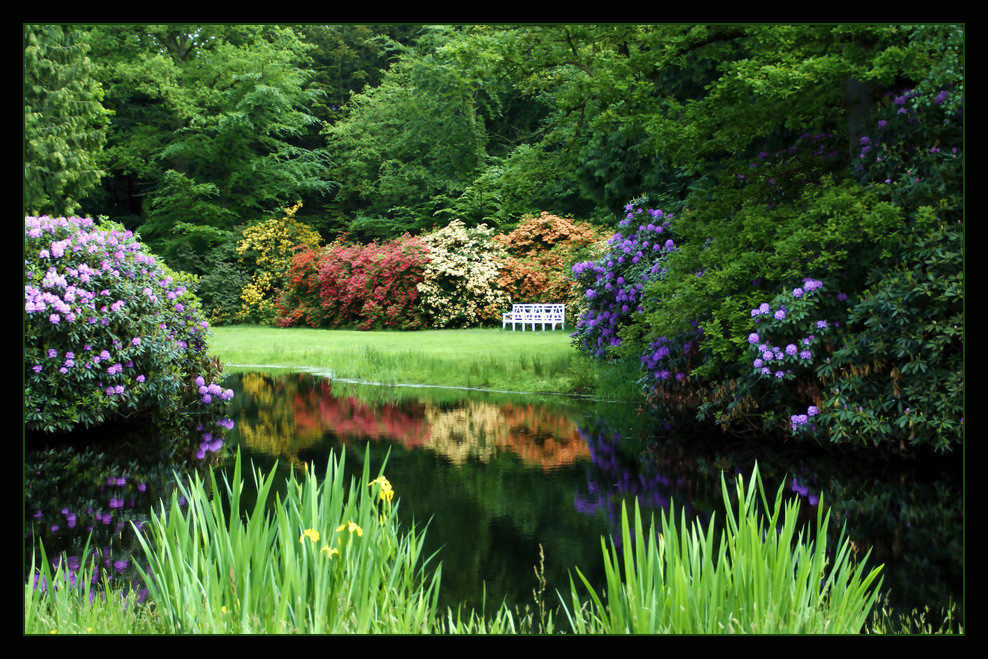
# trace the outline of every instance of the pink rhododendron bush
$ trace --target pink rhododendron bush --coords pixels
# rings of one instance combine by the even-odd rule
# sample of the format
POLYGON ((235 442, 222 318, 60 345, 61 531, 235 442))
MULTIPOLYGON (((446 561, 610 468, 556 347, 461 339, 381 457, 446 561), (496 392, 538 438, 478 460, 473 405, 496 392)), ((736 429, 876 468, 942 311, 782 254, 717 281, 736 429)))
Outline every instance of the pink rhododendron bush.
POLYGON ((131 232, 114 223, 83 218, 53 218, 45 216, 25 218, 25 419, 28 430, 48 432, 87 428, 122 419, 149 421, 162 428, 180 418, 198 417, 204 445, 196 451, 200 458, 220 447, 222 429, 232 424, 226 419, 208 422, 210 427, 203 427, 203 419, 222 414, 223 405, 234 393, 219 386, 221 367, 206 351, 207 326, 189 282, 157 260, 131 232))
POLYGON ((313 327, 354 328, 361 330, 384 329, 415 330, 423 327, 422 314, 419 307, 420 294, 417 285, 422 282, 424 269, 429 259, 428 248, 422 241, 407 235, 387 243, 350 244, 340 239, 322 250, 309 248, 299 251, 292 260, 277 308, 276 324, 285 327, 305 324, 313 327))

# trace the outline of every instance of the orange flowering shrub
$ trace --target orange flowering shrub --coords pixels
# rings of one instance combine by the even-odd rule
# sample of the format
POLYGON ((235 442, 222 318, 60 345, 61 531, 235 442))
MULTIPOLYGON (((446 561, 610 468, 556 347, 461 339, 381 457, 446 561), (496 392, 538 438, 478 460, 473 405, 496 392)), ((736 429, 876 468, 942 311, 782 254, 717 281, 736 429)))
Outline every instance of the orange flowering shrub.
POLYGON ((570 269, 574 263, 584 259, 586 253, 606 238, 603 232, 590 225, 542 212, 540 216, 526 219, 512 232, 496 236, 494 240, 504 247, 507 255, 500 260, 501 269, 498 285, 510 298, 512 303, 574 303, 579 297, 575 282, 570 276, 570 269))

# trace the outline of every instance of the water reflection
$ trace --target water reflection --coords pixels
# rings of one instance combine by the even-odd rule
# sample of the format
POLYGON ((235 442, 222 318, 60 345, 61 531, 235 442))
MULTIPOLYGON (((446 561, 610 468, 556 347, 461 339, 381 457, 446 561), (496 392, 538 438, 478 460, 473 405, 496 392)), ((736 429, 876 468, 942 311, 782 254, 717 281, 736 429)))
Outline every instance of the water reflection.
POLYGON ((869 564, 885 563, 885 580, 901 610, 927 604, 939 607, 960 599, 963 555, 959 471, 949 463, 872 460, 867 453, 783 447, 767 442, 730 440, 690 427, 665 425, 644 430, 630 426, 639 416, 625 406, 528 400, 516 396, 342 385, 311 374, 240 374, 236 413, 241 442, 256 460, 324 463, 328 450, 347 450, 347 460, 358 469, 365 445, 371 445, 372 471, 390 454, 387 472, 401 501, 403 522, 430 520, 427 541, 443 562, 445 603, 478 605, 485 587, 489 600, 530 604, 539 545, 544 546, 549 589, 567 590, 570 570, 577 565, 592 582, 601 583, 600 537, 620 537, 620 505, 638 500, 647 515, 674 507, 704 525, 713 516, 723 520, 721 476, 749 475, 757 460, 771 498, 781 483, 788 494, 801 500, 800 520, 808 526, 815 520, 821 497, 832 511, 832 546, 844 525, 858 548, 874 547, 869 564))
POLYGON ((327 379, 309 375, 280 376, 258 373, 248 373, 241 376, 240 385, 247 398, 255 403, 242 408, 239 420, 242 441, 254 451, 285 459, 298 467, 300 453, 315 448, 329 435, 345 441, 384 440, 396 443, 409 450, 426 449, 442 456, 456 466, 472 460, 488 463, 507 451, 529 466, 549 470, 573 464, 590 456, 588 446, 580 434, 575 415, 560 414, 560 408, 538 403, 498 402, 470 399, 454 403, 423 398, 367 400, 367 390, 359 391, 351 385, 336 385, 327 379))
POLYGON ((136 566, 145 559, 137 535, 149 525, 151 511, 159 509, 161 500, 169 501, 176 486, 176 475, 221 464, 229 454, 223 447, 224 435, 235 426, 233 420, 223 416, 223 409, 218 407, 205 413, 178 417, 165 434, 153 434, 141 425, 116 424, 85 431, 60 434, 29 433, 25 439, 24 486, 26 575, 33 555, 37 567, 40 563, 42 546, 53 569, 64 560, 73 584, 86 549, 96 562, 93 583, 100 583, 104 577, 112 584, 128 584, 140 591, 139 600, 146 595, 136 566))
MULTIPOLYGON (((873 547, 870 565, 885 563, 885 583, 900 610, 959 602, 963 589, 963 512, 960 460, 876 460, 868 451, 826 451, 751 440, 733 441, 683 425, 641 428, 648 417, 620 405, 465 392, 343 385, 309 374, 244 373, 231 375, 223 385, 237 391, 228 418, 191 431, 189 455, 181 459, 163 447, 176 445, 139 435, 81 449, 78 441, 29 452, 25 466, 25 541, 29 552, 41 538, 52 557, 63 551, 71 567, 90 536, 104 574, 118 581, 137 582, 134 557, 141 554, 131 524, 146 524, 151 508, 174 491, 174 474, 193 467, 192 453, 224 438, 222 449, 209 453, 206 462, 229 468, 228 456, 238 445, 258 468, 269 470, 277 461, 282 472, 310 463, 323 469, 330 451, 345 452, 349 472, 359 471, 366 456, 374 473, 387 458, 387 475, 400 501, 398 512, 404 525, 428 523, 426 554, 436 552, 443 565, 442 606, 480 606, 486 589, 488 608, 506 599, 511 605, 531 605, 540 545, 544 548, 547 593, 568 592, 571 569, 576 566, 596 585, 603 583, 600 537, 620 537, 620 508, 636 498, 647 513, 685 509, 688 520, 723 519, 721 476, 749 475, 756 460, 771 497, 779 485, 801 501, 801 520, 812 522, 822 501, 832 512, 832 543, 843 526, 859 548, 873 547)), ((244 492, 244 505, 251 508, 250 493, 244 492)))

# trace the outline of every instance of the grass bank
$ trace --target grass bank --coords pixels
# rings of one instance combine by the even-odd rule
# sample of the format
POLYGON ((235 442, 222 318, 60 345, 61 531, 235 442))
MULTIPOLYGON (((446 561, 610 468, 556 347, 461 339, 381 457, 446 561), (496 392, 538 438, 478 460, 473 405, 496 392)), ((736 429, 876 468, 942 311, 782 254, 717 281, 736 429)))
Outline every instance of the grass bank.
POLYGON ((610 398, 632 399, 637 395, 633 377, 620 376, 610 367, 590 360, 572 348, 568 331, 517 331, 494 329, 425 330, 412 332, 380 331, 369 332, 302 328, 276 328, 261 326, 223 326, 214 328, 209 347, 231 369, 238 365, 327 369, 340 378, 387 383, 423 384, 531 392, 549 392, 606 396, 610 398))

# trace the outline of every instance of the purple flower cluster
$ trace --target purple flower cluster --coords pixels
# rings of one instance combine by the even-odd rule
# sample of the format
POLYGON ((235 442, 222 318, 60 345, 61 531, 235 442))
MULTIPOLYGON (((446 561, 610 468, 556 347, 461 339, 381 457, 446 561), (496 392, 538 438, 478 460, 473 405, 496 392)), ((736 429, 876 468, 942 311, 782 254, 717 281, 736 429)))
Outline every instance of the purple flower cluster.
MULTIPOLYGON (((774 380, 782 380, 793 374, 793 368, 797 366, 809 366, 813 357, 812 347, 817 340, 817 336, 811 334, 796 341, 787 343, 784 348, 772 344, 764 338, 777 327, 773 327, 750 333, 747 339, 749 352, 752 358, 752 366, 756 375, 768 377, 774 380)), ((751 316, 757 324, 763 316, 771 315, 778 323, 786 322, 791 310, 786 304, 797 305, 801 307, 812 303, 814 297, 812 293, 823 288, 823 282, 810 278, 804 278, 802 286, 792 289, 791 294, 792 303, 787 302, 790 294, 785 294, 776 298, 777 307, 774 311, 770 303, 763 303, 751 311, 751 316)), ((821 329, 827 328, 824 320, 816 325, 821 329)))
MULTIPOLYGON (((202 424, 198 424, 195 429, 200 435, 200 441, 195 455, 197 459, 202 460, 209 454, 218 452, 222 448, 224 444, 221 430, 209 429, 202 424)), ((227 430, 231 430, 235 424, 233 420, 228 418, 223 418, 215 421, 215 426, 227 430)), ((228 389, 230 395, 232 398, 232 391, 228 389)))
MULTIPOLYGON (((205 327, 196 299, 184 284, 175 280, 133 233, 113 224, 98 225, 88 218, 55 218, 25 217, 25 267, 26 361, 25 414, 28 427, 67 430, 77 424, 96 425, 116 413, 123 405, 156 408, 179 399, 166 394, 177 385, 174 366, 200 363, 205 354, 205 327), (176 311, 174 303, 184 301, 184 312, 176 311)), ((212 394, 229 401, 233 393, 213 390, 212 394)))
POLYGON ((650 279, 664 275, 663 257, 677 249, 674 241, 668 237, 669 219, 660 209, 642 209, 628 204, 626 217, 619 222, 619 230, 608 242, 610 251, 604 259, 576 264, 571 273, 586 291, 588 310, 579 317, 576 330, 573 334, 574 342, 580 349, 596 357, 603 357, 609 348, 620 345, 618 330, 633 314, 642 312, 641 301, 643 287, 650 279))
POLYGON ((646 374, 644 382, 645 387, 659 386, 666 387, 675 383, 683 383, 686 379, 691 367, 693 357, 698 354, 698 345, 703 336, 703 329, 694 321, 691 334, 682 336, 676 341, 672 341, 668 337, 662 336, 650 343, 641 358, 641 362, 646 374))
POLYGON ((218 396, 223 401, 228 401, 234 397, 234 393, 232 389, 223 390, 218 384, 214 383, 207 385, 204 378, 200 375, 195 378, 195 383, 201 396, 200 401, 205 404, 211 404, 214 396, 218 396))
POLYGON ((791 425, 791 430, 794 432, 798 432, 804 430, 816 430, 816 426, 809 421, 820 412, 816 406, 810 405, 805 414, 795 414, 790 417, 791 425))
MULTIPOLYGON (((835 329, 840 327, 840 322, 818 319, 823 309, 831 309, 832 304, 847 302, 848 296, 842 292, 836 295, 824 293, 824 282, 811 278, 804 278, 800 287, 789 289, 777 296, 771 304, 763 303, 750 312, 755 323, 773 313, 773 308, 787 308, 788 315, 774 315, 775 320, 769 320, 747 336, 747 351, 751 360, 753 381, 765 380, 776 383, 792 380, 801 372, 815 378, 814 353, 822 353, 829 348, 835 329), (779 345, 774 345, 772 337, 778 339, 779 345), (808 329, 807 335, 801 335, 808 329)), ((812 432, 818 430, 813 418, 821 412, 815 405, 809 405, 805 413, 791 414, 788 426, 792 432, 812 432)))
POLYGON ((214 437, 211 432, 206 432, 201 435, 202 440, 196 453, 196 457, 201 460, 205 458, 208 453, 214 453, 220 450, 223 445, 222 437, 214 437))

